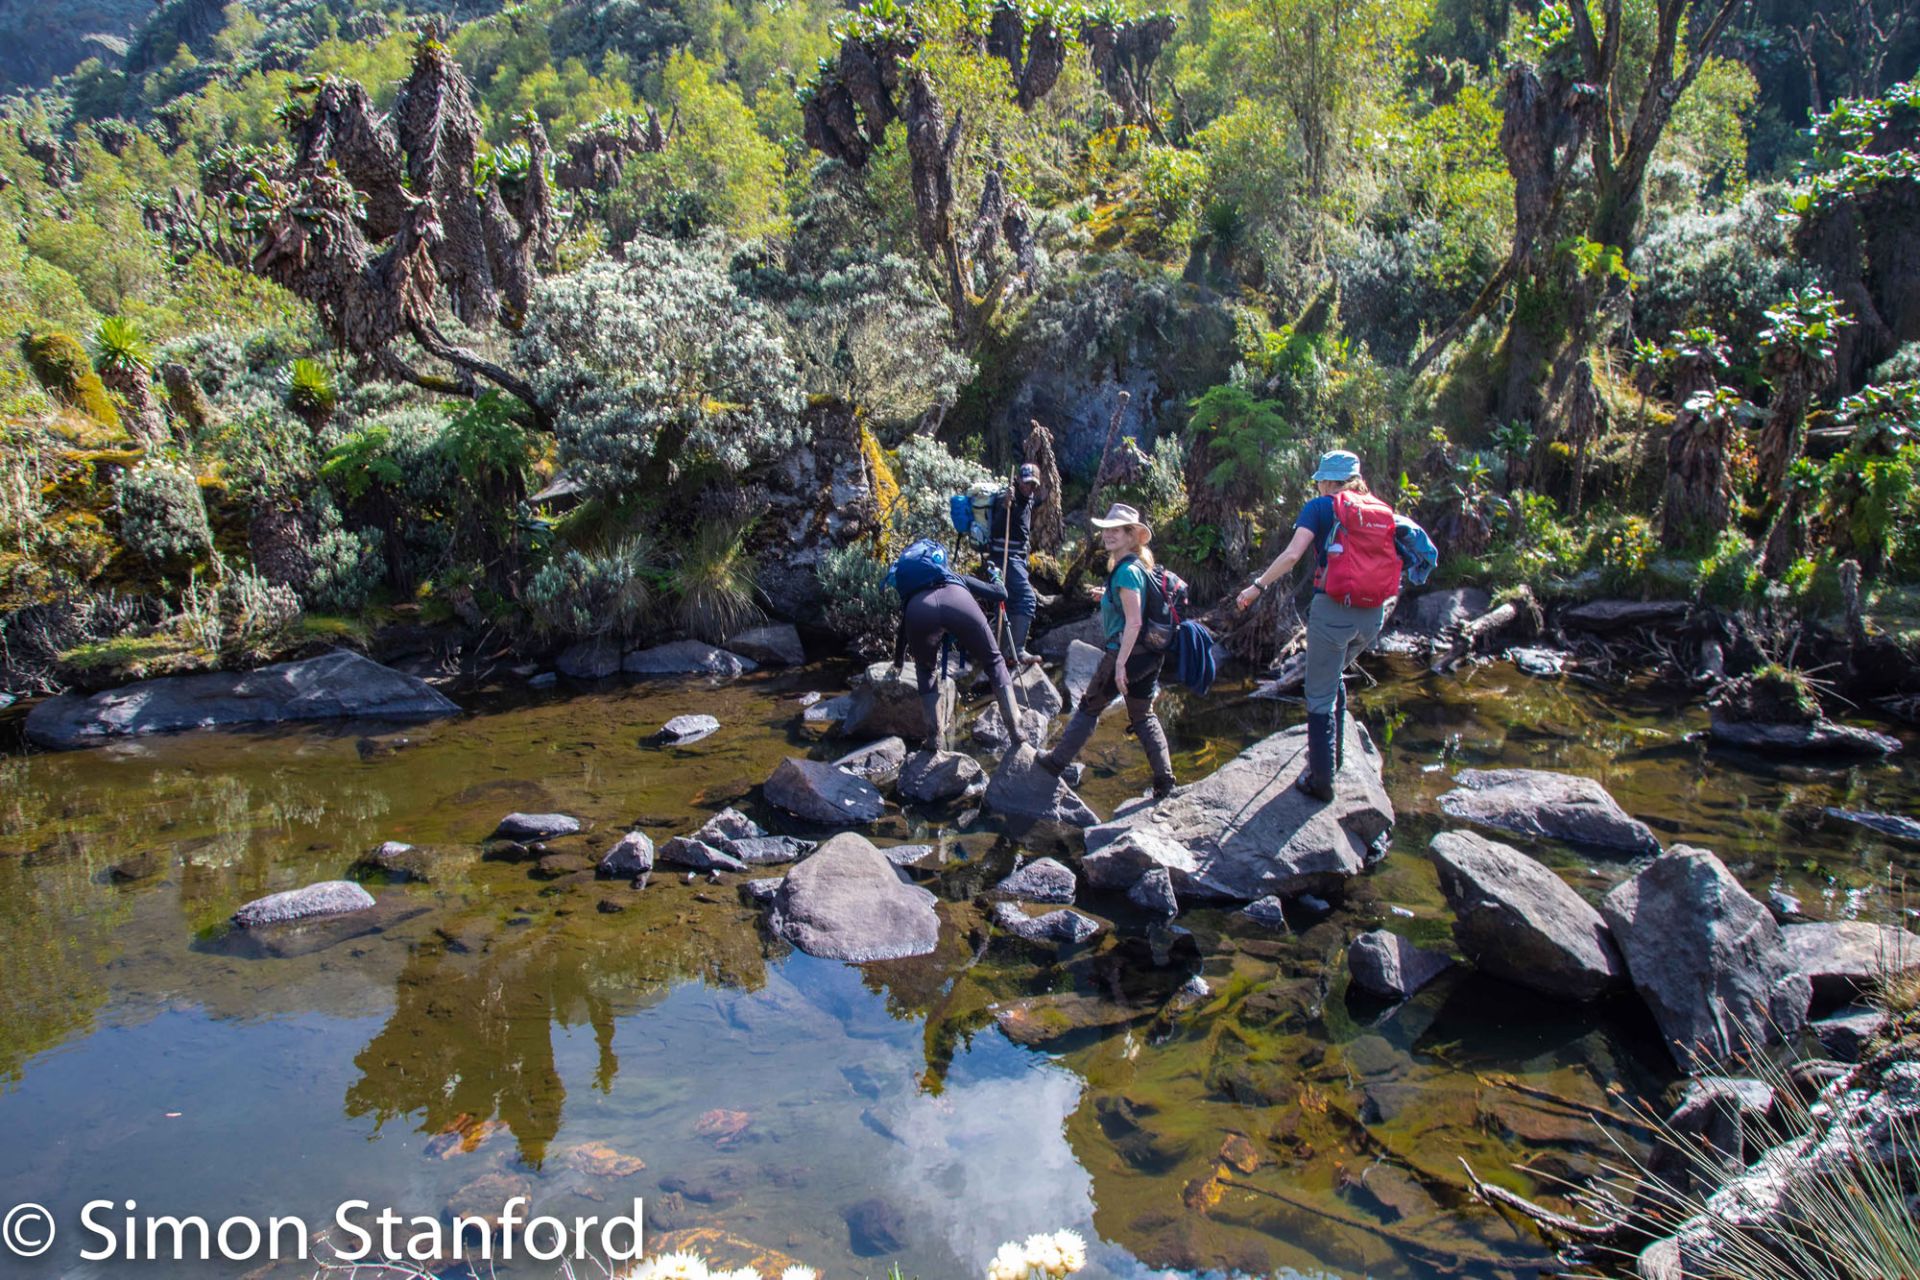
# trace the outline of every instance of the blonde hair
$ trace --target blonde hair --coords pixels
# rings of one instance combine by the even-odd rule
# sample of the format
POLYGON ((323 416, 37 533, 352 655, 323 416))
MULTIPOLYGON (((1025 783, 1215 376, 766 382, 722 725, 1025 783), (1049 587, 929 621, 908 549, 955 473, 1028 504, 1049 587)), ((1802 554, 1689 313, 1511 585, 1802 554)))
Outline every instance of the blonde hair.
POLYGON ((1344 482, 1316 482, 1316 490, 1320 484, 1332 485, 1332 493, 1347 492, 1353 492, 1368 496, 1371 491, 1362 477, 1357 475, 1344 482))
POLYGON ((1145 568, 1150 571, 1155 567, 1154 557, 1147 542, 1141 539, 1137 531, 1143 527, 1139 525, 1122 526, 1132 536, 1133 546, 1130 551, 1108 555, 1108 573, 1112 572, 1130 555, 1138 559, 1145 568))

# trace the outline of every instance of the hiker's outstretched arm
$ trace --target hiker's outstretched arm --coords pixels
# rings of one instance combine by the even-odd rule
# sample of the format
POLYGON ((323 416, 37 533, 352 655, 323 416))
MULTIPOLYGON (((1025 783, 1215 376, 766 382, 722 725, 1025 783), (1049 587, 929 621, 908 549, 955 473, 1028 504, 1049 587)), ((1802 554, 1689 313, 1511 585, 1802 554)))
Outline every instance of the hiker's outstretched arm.
POLYGON ((1306 527, 1296 527, 1293 536, 1287 546, 1261 574, 1236 597, 1237 604, 1244 609, 1275 583, 1286 576, 1315 544, 1315 533, 1306 527))

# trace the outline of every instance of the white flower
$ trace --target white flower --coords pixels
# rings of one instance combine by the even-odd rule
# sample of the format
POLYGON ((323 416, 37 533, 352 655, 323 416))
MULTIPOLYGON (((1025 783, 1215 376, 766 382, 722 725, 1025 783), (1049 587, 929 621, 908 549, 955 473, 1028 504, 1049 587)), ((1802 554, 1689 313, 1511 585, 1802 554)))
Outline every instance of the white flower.
POLYGON ((1087 1247, 1084 1238, 1077 1232, 1070 1230, 1062 1230, 1054 1234, 1054 1241, 1064 1269, 1062 1274, 1070 1275, 1083 1269, 1087 1263, 1087 1247))
POLYGON ((782 1273, 779 1280, 817 1280, 818 1273, 812 1268, 804 1265, 788 1266, 782 1273))
POLYGON ((1029 1267, 1047 1277, 1057 1278, 1065 1274, 1062 1268, 1062 1259, 1054 1237, 1045 1233, 1028 1237, 1024 1247, 1029 1267))
POLYGON ((705 1261, 696 1254, 679 1252, 660 1256, 653 1260, 646 1280, 711 1280, 705 1261))
POLYGON ((1009 1242, 1001 1245, 989 1267, 987 1280, 1027 1280, 1031 1270, 1026 1250, 1017 1242, 1009 1242))

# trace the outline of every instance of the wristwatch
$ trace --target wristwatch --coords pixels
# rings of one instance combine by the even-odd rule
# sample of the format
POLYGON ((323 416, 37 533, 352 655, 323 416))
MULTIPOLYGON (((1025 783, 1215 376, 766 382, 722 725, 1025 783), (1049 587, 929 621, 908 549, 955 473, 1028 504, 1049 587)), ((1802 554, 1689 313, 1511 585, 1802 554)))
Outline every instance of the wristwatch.
POLYGON ((1267 588, 1257 578, 1249 582, 1249 586, 1257 592, 1263 594, 1267 588))

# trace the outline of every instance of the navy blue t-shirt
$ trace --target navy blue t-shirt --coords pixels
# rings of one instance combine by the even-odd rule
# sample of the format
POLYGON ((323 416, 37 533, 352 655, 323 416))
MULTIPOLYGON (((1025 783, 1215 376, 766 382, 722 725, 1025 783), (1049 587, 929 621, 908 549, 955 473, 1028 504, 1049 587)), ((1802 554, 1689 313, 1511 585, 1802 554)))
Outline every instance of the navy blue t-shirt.
POLYGON ((1317 496, 1304 505, 1296 521, 1296 527, 1306 529, 1314 534, 1317 566, 1323 570, 1327 564, 1326 544, 1337 523, 1333 498, 1329 496, 1317 496))

